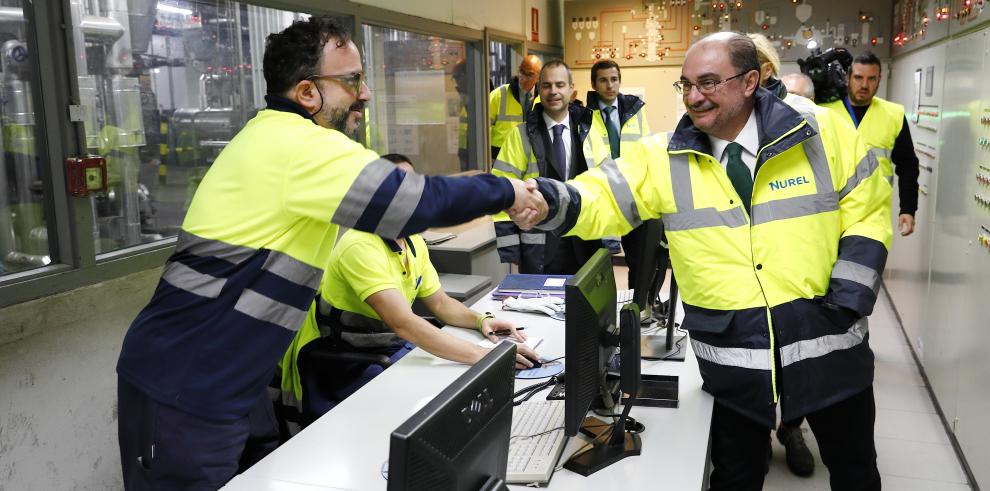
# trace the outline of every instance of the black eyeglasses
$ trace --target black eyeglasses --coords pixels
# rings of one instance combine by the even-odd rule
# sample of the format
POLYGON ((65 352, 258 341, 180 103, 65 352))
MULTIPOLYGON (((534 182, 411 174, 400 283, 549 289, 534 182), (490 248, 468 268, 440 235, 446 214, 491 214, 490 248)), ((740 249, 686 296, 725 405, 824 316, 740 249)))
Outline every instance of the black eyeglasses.
POLYGON ((307 80, 327 79, 336 81, 340 83, 355 94, 360 94, 362 86, 365 82, 365 72, 358 72, 347 75, 314 75, 307 77, 307 80))
POLYGON ((732 80, 747 74, 753 70, 748 70, 721 81, 711 80, 706 80, 696 84, 683 80, 673 83, 673 86, 678 94, 689 94, 692 88, 697 88, 700 93, 704 95, 709 95, 714 93, 717 91, 718 87, 732 80))

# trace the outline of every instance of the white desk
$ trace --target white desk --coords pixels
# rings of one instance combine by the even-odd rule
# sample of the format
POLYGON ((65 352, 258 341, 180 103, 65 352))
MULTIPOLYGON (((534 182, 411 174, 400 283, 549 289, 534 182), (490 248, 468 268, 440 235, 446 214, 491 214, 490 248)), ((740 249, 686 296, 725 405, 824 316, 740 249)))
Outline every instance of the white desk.
MULTIPOLYGON (((308 491, 320 489, 385 490, 387 482, 381 475, 382 464, 388 459, 390 433, 467 369, 466 365, 455 364, 434 358, 423 350, 416 349, 324 416, 226 486, 228 490, 308 491)), ((552 478, 549 488, 566 490, 583 489, 608 490, 650 489, 699 490, 705 481, 713 398, 701 390, 701 381, 693 351, 688 350, 685 362, 642 361, 643 374, 679 375, 680 405, 677 409, 635 407, 630 414, 646 426, 641 455, 624 459, 587 478, 566 470, 557 471, 552 478)), ((545 338, 537 351, 546 359, 564 356, 564 323, 541 315, 499 311, 498 304, 486 296, 473 307, 480 311, 490 311, 526 327, 526 334, 545 338)), ((463 329, 445 328, 457 336, 478 341, 481 335, 463 329)), ((581 446, 583 437, 571 438, 564 452, 564 458, 581 446)), ((517 381, 517 389, 527 385, 534 381, 517 381)), ((533 397, 545 397, 545 391, 533 397)), ((516 489, 528 489, 523 486, 511 486, 516 489)))

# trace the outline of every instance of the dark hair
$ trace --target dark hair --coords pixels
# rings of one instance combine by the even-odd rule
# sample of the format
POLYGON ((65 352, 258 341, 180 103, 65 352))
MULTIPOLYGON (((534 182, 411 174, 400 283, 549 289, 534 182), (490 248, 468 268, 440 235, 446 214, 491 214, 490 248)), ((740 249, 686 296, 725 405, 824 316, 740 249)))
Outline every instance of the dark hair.
POLYGON ((391 153, 389 154, 381 155, 381 158, 389 161, 395 164, 408 163, 411 167, 413 165, 410 159, 404 155, 396 153, 391 153))
POLYGON ((761 72, 761 65, 759 59, 759 54, 754 42, 747 35, 739 33, 733 32, 726 43, 733 66, 741 73, 747 73, 751 71, 761 72))
POLYGON ((562 60, 558 59, 554 59, 546 62, 543 66, 540 72, 538 81, 542 83, 542 77, 544 72, 552 68, 563 67, 566 69, 569 83, 573 86, 573 80, 572 73, 570 67, 562 60))
POLYGON ((876 55, 870 51, 865 51, 858 55, 853 59, 853 63, 861 64, 866 65, 877 65, 878 67, 882 67, 880 59, 876 55))
POLYGON ((339 49, 351 41, 350 34, 334 17, 314 16, 305 21, 296 21, 282 32, 270 34, 267 38, 263 62, 263 70, 268 94, 284 94, 300 81, 317 74, 317 70, 325 45, 332 40, 339 49))
POLYGON ((621 80, 621 71, 619 65, 614 60, 608 59, 603 59, 595 62, 591 69, 591 81, 593 86, 596 82, 597 76, 597 72, 600 70, 605 70, 613 68, 617 70, 620 82, 621 80))

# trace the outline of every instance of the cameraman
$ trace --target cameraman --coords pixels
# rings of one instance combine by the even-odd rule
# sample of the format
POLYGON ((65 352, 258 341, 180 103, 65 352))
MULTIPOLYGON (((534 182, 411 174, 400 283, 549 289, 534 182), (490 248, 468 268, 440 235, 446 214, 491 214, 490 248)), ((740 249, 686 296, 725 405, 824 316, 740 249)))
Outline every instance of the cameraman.
POLYGON ((894 169, 898 177, 898 187, 900 202, 900 214, 898 220, 898 228, 902 236, 908 236, 913 232, 915 225, 914 215, 918 205, 918 189, 919 163, 915 154, 903 106, 875 96, 881 79, 881 62, 873 53, 866 51, 853 60, 848 78, 848 96, 822 105, 850 118, 860 134, 879 162, 881 172, 892 185, 894 169))

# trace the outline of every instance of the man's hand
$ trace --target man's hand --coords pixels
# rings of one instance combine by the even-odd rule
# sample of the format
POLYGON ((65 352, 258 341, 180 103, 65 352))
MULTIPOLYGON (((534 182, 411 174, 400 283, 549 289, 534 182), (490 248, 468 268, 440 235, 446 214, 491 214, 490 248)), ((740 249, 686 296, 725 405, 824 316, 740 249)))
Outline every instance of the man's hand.
POLYGON ((516 199, 512 207, 507 210, 510 217, 517 226, 524 230, 529 230, 546 218, 549 210, 548 206, 542 194, 539 190, 535 180, 531 179, 524 182, 512 179, 510 179, 516 191, 516 199))
POLYGON ((517 344, 516 363, 516 369, 525 369, 532 368, 533 364, 532 360, 538 360, 540 359, 539 355, 524 344, 517 344))
POLYGON ((908 236, 912 234, 914 230, 915 226, 915 218, 913 215, 904 213, 906 214, 900 214, 898 220, 898 228, 900 232, 901 236, 908 236))
POLYGON ((527 338, 525 334, 517 329, 517 327, 510 321, 493 318, 486 318, 482 324, 481 329, 484 336, 493 343, 498 343, 500 339, 507 337, 511 337, 513 341, 525 342, 527 338))

